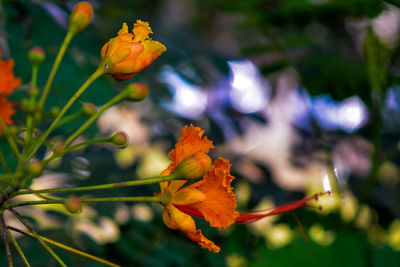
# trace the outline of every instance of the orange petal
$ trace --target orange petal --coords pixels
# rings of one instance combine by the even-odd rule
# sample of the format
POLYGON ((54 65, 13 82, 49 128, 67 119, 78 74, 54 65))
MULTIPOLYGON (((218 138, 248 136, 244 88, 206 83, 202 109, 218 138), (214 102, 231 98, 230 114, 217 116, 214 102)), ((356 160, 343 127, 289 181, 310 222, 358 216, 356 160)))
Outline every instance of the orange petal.
POLYGON ((16 78, 13 73, 14 62, 12 59, 8 60, 5 61, 1 60, 1 50, 0 53, 0 74, 1 72, 0 79, 0 94, 3 94, 8 95, 12 94, 14 90, 16 87, 20 86, 21 82, 21 78, 16 78))
POLYGON ((220 158, 214 162, 209 171, 204 177, 202 182, 197 188, 206 195, 205 199, 199 203, 189 206, 198 210, 210 224, 212 227, 225 228, 234 223, 239 214, 236 210, 237 205, 235 195, 230 184, 234 178, 234 177, 230 175, 230 168, 231 164, 226 160, 220 158))
MULTIPOLYGON (((4 122, 7 125, 12 123, 12 119, 11 117, 15 112, 13 104, 7 101, 6 97, 2 96, 0 96, 0 116, 4 122)), ((0 129, 2 128, 0 124, 0 129)))
POLYGON ((177 193, 173 195, 171 202, 172 204, 179 205, 191 205, 197 203, 198 203, 204 200, 206 196, 203 192, 195 188, 182 188, 184 189, 178 191, 177 193))
POLYGON ((174 169, 181 161, 187 157, 191 156, 196 153, 202 152, 203 153, 208 153, 210 148, 214 148, 212 141, 208 140, 207 137, 202 137, 205 131, 198 127, 195 127, 191 124, 190 126, 186 126, 180 130, 182 134, 176 144, 174 149, 169 152, 169 157, 172 163, 167 167, 171 174, 174 169))
POLYGON ((187 233, 193 233, 197 230, 196 229, 195 223, 192 217, 182 212, 172 205, 168 205, 165 207, 170 217, 170 219, 174 222, 170 225, 176 226, 179 229, 187 233))
POLYGON ((220 248, 211 241, 202 235, 201 230, 198 230, 194 233, 187 233, 187 236, 191 239, 196 242, 203 248, 207 249, 211 252, 218 253, 220 250, 220 248))

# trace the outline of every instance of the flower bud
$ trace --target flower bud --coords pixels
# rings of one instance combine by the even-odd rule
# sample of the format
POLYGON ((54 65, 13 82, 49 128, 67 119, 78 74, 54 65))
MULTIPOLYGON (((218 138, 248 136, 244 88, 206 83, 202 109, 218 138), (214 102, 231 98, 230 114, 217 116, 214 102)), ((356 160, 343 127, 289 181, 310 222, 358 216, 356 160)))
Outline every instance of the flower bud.
POLYGON ((55 155, 59 156, 63 156, 65 153, 65 148, 63 144, 61 143, 56 143, 53 148, 53 151, 55 155))
POLYGON ((128 96, 127 94, 127 99, 133 101, 140 101, 144 99, 148 94, 148 87, 143 83, 138 82, 136 83, 131 83, 124 89, 129 91, 128 96))
POLYGON ((50 110, 50 114, 52 117, 56 117, 60 112, 60 108, 56 106, 53 106, 50 110))
POLYGON ((82 114, 85 116, 89 117, 96 113, 97 110, 95 105, 91 103, 83 103, 81 110, 82 114))
POLYGON ((30 95, 36 98, 39 94, 40 93, 38 88, 34 87, 32 87, 31 89, 30 87, 29 93, 30 95))
POLYGON ((153 33, 148 23, 140 20, 137 20, 132 31, 134 33, 129 33, 127 24, 124 23, 117 36, 109 40, 102 48, 101 53, 102 61, 105 65, 105 68, 110 75, 117 80, 123 81, 131 78, 148 66, 157 58, 166 51, 166 47, 159 42, 153 40, 148 36, 153 33))
POLYGON ((71 14, 69 19, 69 23, 70 27, 76 27, 77 32, 81 31, 89 25, 92 19, 93 15, 93 9, 90 3, 85 1, 81 1, 76 5, 75 6, 71 14))
POLYGON ((111 141, 114 144, 120 146, 125 146, 127 144, 128 138, 127 134, 123 132, 117 132, 112 136, 111 141))
POLYGON ((36 47, 31 48, 28 54, 29 59, 32 65, 37 66, 41 64, 44 61, 45 57, 45 52, 43 48, 36 46, 36 47))
POLYGON ((211 166, 211 159, 207 154, 203 153, 197 153, 193 155, 182 160, 175 169, 174 174, 178 175, 179 179, 197 179, 203 176, 208 171, 211 166))
POLYGON ((43 171, 43 166, 41 162, 37 160, 32 160, 32 161, 28 163, 26 169, 29 174, 35 177, 37 177, 41 175, 43 171))
POLYGON ((64 207, 71 213, 73 214, 77 214, 81 213, 82 209, 82 203, 79 197, 75 196, 71 196, 67 198, 64 203, 64 207))

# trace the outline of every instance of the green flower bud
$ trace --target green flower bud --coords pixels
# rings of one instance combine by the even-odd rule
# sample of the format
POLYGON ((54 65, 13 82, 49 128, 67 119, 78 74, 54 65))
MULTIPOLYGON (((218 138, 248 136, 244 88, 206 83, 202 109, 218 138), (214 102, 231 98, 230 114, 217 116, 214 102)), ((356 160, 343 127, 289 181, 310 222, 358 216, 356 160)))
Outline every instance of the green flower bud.
POLYGON ((43 166, 41 162, 37 160, 33 160, 27 164, 26 171, 31 175, 35 177, 37 177, 41 175, 43 171, 43 166))
POLYGON ((41 64, 44 61, 45 57, 45 52, 43 49, 43 48, 36 46, 31 49, 28 54, 29 59, 32 65, 36 65, 37 66, 41 64))
POLYGON ((207 154, 203 153, 197 153, 193 155, 188 157, 181 161, 175 169, 174 174, 178 175, 179 179, 190 179, 188 180, 201 178, 204 174, 206 174, 209 169, 210 168, 212 163, 211 159, 207 154))
POLYGON ((75 196, 70 196, 65 200, 64 205, 64 206, 70 213, 74 214, 78 214, 81 213, 82 209, 82 203, 79 197, 75 196))
POLYGON ((120 146, 125 146, 127 144, 128 138, 127 134, 123 132, 117 132, 112 136, 111 141, 114 144, 120 146))
POLYGON ((132 83, 128 85, 125 89, 126 90, 130 91, 129 92, 126 98, 128 100, 135 101, 135 102, 143 100, 148 94, 148 87, 143 83, 138 82, 136 83, 132 83))
POLYGON ((83 103, 81 110, 82 114, 85 116, 89 117, 96 113, 97 110, 95 105, 91 103, 83 103))

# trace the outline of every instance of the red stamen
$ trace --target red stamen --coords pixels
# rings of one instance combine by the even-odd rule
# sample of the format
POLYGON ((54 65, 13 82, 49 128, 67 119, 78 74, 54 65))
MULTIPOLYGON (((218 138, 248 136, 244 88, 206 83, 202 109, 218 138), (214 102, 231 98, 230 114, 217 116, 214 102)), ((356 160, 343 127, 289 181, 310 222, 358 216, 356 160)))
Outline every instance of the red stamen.
MULTIPOLYGON (((287 203, 279 206, 266 209, 258 211, 245 212, 241 212, 240 215, 236 219, 236 224, 244 224, 251 223, 266 217, 275 215, 291 211, 304 206, 309 206, 308 202, 315 200, 316 201, 319 197, 325 195, 332 193, 328 190, 327 192, 319 193, 309 197, 300 200, 287 203)), ((193 208, 189 206, 179 206, 175 206, 181 211, 192 216, 200 218, 205 218, 198 210, 193 208)), ((305 235, 304 229, 301 224, 296 215, 294 215, 296 220, 298 223, 307 241, 307 237, 305 235)))

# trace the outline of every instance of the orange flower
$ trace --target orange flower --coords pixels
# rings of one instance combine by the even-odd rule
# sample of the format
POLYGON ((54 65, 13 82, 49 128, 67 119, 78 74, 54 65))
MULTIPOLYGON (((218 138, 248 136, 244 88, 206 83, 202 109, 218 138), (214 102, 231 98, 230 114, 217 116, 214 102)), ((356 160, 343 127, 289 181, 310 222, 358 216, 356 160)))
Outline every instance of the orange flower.
MULTIPOLYGON (((210 168, 201 180, 193 184, 183 187, 187 181, 185 180, 177 180, 161 183, 161 194, 165 195, 167 200, 163 203, 165 207, 163 215, 163 220, 167 227, 184 231, 189 238, 199 243, 200 246, 216 253, 221 249, 201 234, 201 230, 196 230, 195 222, 191 216, 180 210, 186 208, 198 212, 197 216, 203 218, 209 222, 212 227, 216 227, 220 229, 225 228, 234 223, 239 214, 236 210, 236 199, 234 194, 230 185, 234 177, 230 175, 230 162, 219 157, 210 168)), ((199 153, 208 153, 209 149, 213 147, 212 142, 203 136, 204 131, 197 127, 191 125, 185 127, 181 130, 182 134, 173 150, 169 152, 169 157, 172 162, 167 169, 162 172, 162 176, 168 175, 172 173, 180 162, 186 158, 199 153)))
POLYGON ((21 79, 14 76, 13 71, 14 62, 12 59, 8 60, 5 61, 1 60, 1 56, 2 54, 0 49, 0 73, 1 73, 0 78, 0 94, 9 95, 13 93, 14 89, 20 85, 21 83, 21 79))
MULTIPOLYGON (((11 116, 15 113, 15 111, 12 103, 8 102, 5 96, 0 96, 0 115, 1 119, 6 123, 4 124, 11 124, 12 122, 11 116)), ((0 129, 1 131, 2 127, 0 124, 0 129)))
POLYGON ((140 72, 150 64, 166 50, 165 46, 159 42, 150 39, 148 35, 153 33, 147 22, 142 22, 141 20, 137 20, 133 29, 133 34, 128 32, 128 27, 126 23, 124 23, 117 36, 111 39, 102 47, 101 54, 102 59, 106 61, 108 72, 114 78, 118 80, 126 80, 131 78, 136 74, 140 72))

